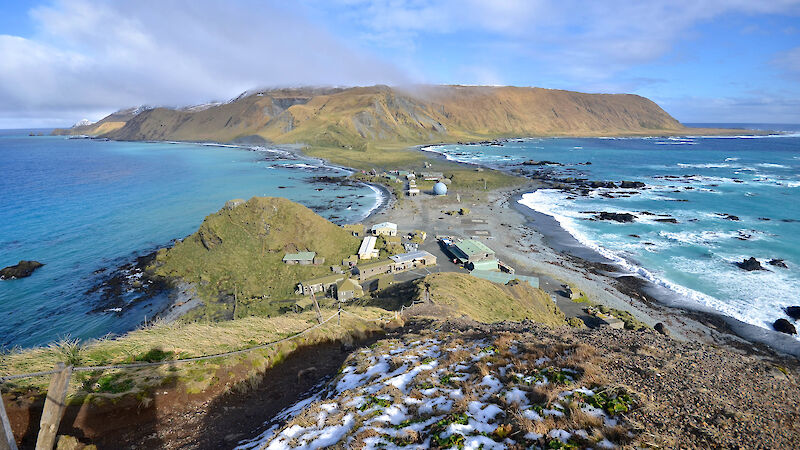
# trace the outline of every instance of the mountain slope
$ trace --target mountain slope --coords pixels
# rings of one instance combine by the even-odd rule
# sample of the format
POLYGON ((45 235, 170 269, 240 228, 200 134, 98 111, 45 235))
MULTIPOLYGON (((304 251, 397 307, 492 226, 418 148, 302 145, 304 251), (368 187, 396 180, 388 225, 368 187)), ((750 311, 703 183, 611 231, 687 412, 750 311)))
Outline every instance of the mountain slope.
POLYGON ((93 125, 55 131, 59 134, 88 134, 123 140, 167 140, 227 142, 255 135, 275 143, 302 143, 315 146, 357 148, 372 142, 415 144, 457 139, 477 139, 508 136, 562 135, 585 136, 618 134, 677 133, 685 128, 651 100, 636 95, 620 94, 592 94, 536 88, 469 86, 425 86, 409 89, 373 86, 342 89, 309 88, 270 90, 243 95, 231 102, 197 109, 154 108, 126 117, 117 113, 93 125), (116 126, 124 120, 124 126, 116 126))

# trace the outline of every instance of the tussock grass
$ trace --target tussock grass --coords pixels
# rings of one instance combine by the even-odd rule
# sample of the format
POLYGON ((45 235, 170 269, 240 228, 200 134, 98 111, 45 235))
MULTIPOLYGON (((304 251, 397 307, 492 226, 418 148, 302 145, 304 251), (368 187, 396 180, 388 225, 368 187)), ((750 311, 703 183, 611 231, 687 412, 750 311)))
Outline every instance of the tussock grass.
MULTIPOLYGON (((72 340, 66 340, 49 346, 7 353, 0 363, 0 375, 7 375, 51 370, 57 362, 87 365, 105 365, 126 364, 149 359, 168 360, 209 355, 249 348, 290 336, 316 324, 316 314, 309 311, 298 314, 289 314, 274 318, 252 317, 223 322, 154 324, 117 338, 105 338, 82 343, 72 340)), ((342 315, 341 325, 337 325, 335 319, 299 338, 261 350, 256 350, 240 355, 203 361, 136 369, 76 373, 72 378, 69 392, 71 397, 82 397, 90 394, 111 396, 132 392, 144 391, 163 384, 183 383, 188 392, 201 392, 220 380, 216 378, 218 369, 244 364, 250 367, 247 377, 252 378, 283 359, 297 347, 327 340, 353 339, 380 328, 379 322, 366 322, 348 315, 342 315)), ((49 377, 36 377, 5 384, 3 389, 45 389, 49 381, 49 377)), ((368 319, 378 319, 385 310, 367 307, 351 309, 355 314, 368 319)), ((326 318, 335 313, 335 309, 323 309, 322 314, 326 318)))

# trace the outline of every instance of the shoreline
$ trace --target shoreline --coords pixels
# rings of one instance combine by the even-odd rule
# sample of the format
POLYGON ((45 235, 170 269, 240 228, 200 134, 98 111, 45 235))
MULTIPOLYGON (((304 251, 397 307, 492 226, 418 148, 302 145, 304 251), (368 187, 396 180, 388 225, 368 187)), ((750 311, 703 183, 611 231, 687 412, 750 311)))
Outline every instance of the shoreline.
MULTIPOLYGON (((488 193, 495 199, 488 203, 500 208, 502 212, 491 211, 505 222, 514 222, 517 228, 514 233, 506 233, 507 240, 529 248, 529 252, 511 251, 489 243, 502 259, 522 261, 521 269, 568 284, 590 295, 591 300, 609 307, 629 311, 639 320, 651 326, 659 322, 667 326, 673 336, 686 340, 697 340, 712 345, 723 345, 743 351, 755 353, 776 352, 800 358, 800 344, 791 336, 746 323, 709 308, 692 308, 688 305, 678 305, 668 297, 682 296, 679 292, 658 285, 626 270, 617 263, 580 242, 559 224, 554 217, 536 211, 516 202, 525 194, 546 187, 545 182, 530 180, 523 186, 496 190, 488 193), (536 261, 534 255, 547 255, 546 261, 536 261)), ((480 164, 452 160, 440 152, 424 149, 431 146, 416 146, 410 148, 431 154, 431 156, 454 164, 498 170, 514 175, 501 169, 480 164)), ((401 220, 399 216, 390 212, 382 220, 401 220)), ((501 227, 491 227, 493 236, 501 227)), ((503 239, 495 238, 494 242, 505 243, 503 239)))
MULTIPOLYGON (((512 215, 517 229, 506 237, 531 248, 530 253, 502 250, 497 254, 507 260, 522 260, 522 271, 533 271, 538 275, 577 286, 581 291, 592 294, 593 300, 613 308, 628 310, 639 320, 651 326, 660 321, 669 327, 675 336, 686 340, 697 339, 712 345, 724 345, 755 352, 776 351, 800 358, 800 347, 795 339, 769 330, 745 323, 711 310, 702 311, 670 304, 662 297, 666 289, 642 278, 620 271, 599 270, 603 266, 617 266, 614 262, 578 241, 551 216, 533 210, 517 202, 522 195, 545 187, 544 183, 527 179, 528 183, 522 186, 488 191, 488 196, 495 197, 491 203, 502 210, 502 214, 496 214, 504 221, 512 215), (534 261, 533 254, 544 254, 549 257, 540 262, 534 261), (636 283, 626 278, 636 278, 636 283)), ((359 182, 370 187, 379 197, 374 207, 360 221, 391 220, 399 213, 395 196, 387 187, 376 183, 359 182)), ((247 150, 285 152, 297 157, 319 161, 322 167, 329 167, 356 173, 356 169, 337 165, 323 159, 305 155, 299 146, 276 145, 271 150, 262 145, 183 142, 172 142, 176 144, 188 144, 214 146, 247 150)), ((412 150, 421 151, 447 162, 472 168, 479 167, 501 170, 478 163, 470 163, 452 160, 442 153, 426 148, 452 144, 440 143, 407 147, 412 150)), ((182 314, 174 301, 164 309, 177 311, 168 315, 171 320, 178 320, 182 314)), ((185 295, 175 295, 175 298, 187 299, 185 295)), ((637 139, 643 136, 629 136, 637 139)))

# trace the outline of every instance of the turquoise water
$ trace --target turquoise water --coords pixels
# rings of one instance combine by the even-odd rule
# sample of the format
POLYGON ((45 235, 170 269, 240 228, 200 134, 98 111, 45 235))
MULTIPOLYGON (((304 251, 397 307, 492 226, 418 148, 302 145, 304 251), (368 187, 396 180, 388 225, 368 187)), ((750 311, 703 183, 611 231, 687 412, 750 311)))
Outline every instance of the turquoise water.
POLYGON ((28 346, 42 344, 66 336, 89 338, 126 331, 135 327, 158 307, 158 303, 132 305, 122 313, 90 313, 97 300, 85 292, 103 277, 102 268, 115 268, 155 249, 194 232, 206 215, 216 211, 229 199, 259 195, 286 197, 310 207, 325 217, 341 223, 361 220, 377 203, 379 194, 367 185, 346 186, 330 183, 315 183, 313 177, 345 175, 343 170, 323 166, 319 161, 296 158, 285 152, 187 144, 116 142, 58 137, 29 137, 26 131, 4 130, 0 135, 0 268, 24 259, 33 259, 47 264, 28 278, 0 282, 0 346, 28 346))
POLYGON ((510 169, 543 170, 559 178, 571 177, 615 181, 628 180, 645 182, 648 188, 629 196, 620 196, 621 189, 595 189, 587 196, 577 196, 550 189, 525 194, 520 203, 557 219, 562 227, 584 244, 614 260, 627 270, 668 288, 675 294, 671 300, 683 306, 714 310, 759 327, 770 328, 775 319, 785 316, 781 308, 800 302, 800 207, 800 126, 772 125, 761 128, 784 130, 792 133, 778 137, 574 139, 528 139, 506 143, 502 146, 435 146, 427 149, 446 155, 449 159, 510 169), (629 212, 638 216, 634 224, 591 220, 598 211, 629 212), (733 263, 754 256, 769 270, 750 272, 742 271, 733 263), (530 159, 558 162, 565 165, 538 168, 518 165, 530 159), (784 259, 789 269, 766 265, 770 259, 784 259), (676 218, 677 224, 655 221, 667 217, 676 218), (738 216, 738 221, 725 219, 728 214, 738 216))

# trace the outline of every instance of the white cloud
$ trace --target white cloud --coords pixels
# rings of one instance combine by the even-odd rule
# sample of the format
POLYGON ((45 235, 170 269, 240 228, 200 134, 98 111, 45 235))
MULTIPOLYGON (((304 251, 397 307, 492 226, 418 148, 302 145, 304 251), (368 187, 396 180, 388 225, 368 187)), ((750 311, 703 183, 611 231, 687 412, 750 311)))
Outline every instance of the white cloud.
POLYGON ((144 104, 184 105, 215 99, 227 99, 247 89, 260 86, 333 85, 400 83, 409 81, 399 69, 362 50, 350 48, 325 31, 311 24, 292 11, 255 1, 221 2, 207 0, 112 2, 80 0, 62 0, 51 6, 37 8, 30 13, 37 26, 37 35, 27 38, 0 34, 0 128, 23 122, 30 117, 58 117, 61 124, 71 123, 88 115, 92 118, 122 107, 144 104))

